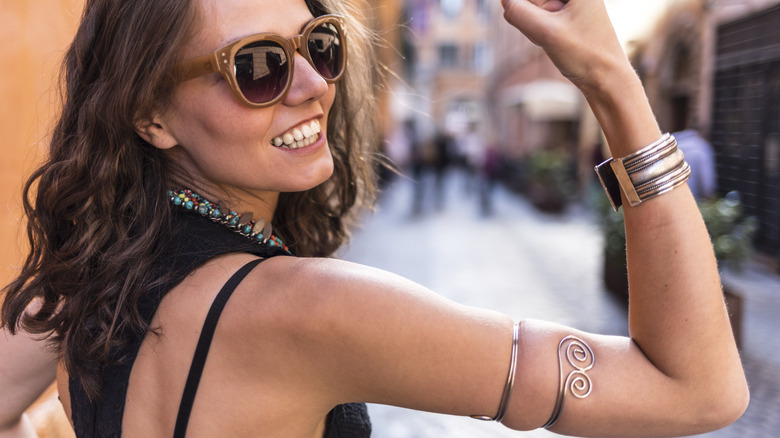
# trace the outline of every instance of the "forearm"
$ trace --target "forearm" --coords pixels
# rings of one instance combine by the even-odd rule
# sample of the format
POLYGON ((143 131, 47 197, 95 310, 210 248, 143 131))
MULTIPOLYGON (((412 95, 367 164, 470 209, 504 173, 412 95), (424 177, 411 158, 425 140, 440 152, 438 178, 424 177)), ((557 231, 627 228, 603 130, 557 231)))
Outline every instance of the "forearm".
POLYGON ((3 424, 0 424, 0 438, 33 438, 37 437, 37 433, 32 425, 26 415, 23 415, 14 421, 3 424))
MULTIPOLYGON (((625 216, 630 297, 629 314, 631 336, 657 368, 674 379, 711 379, 719 376, 704 376, 703 370, 713 363, 739 365, 739 360, 722 298, 717 266, 708 234, 689 189, 685 185, 633 208, 624 201, 623 210, 625 216)), ((583 89, 605 133, 614 157, 624 157, 658 139, 661 134, 638 78, 629 68, 617 65, 609 80, 597 80, 595 86, 583 89)))
POLYGON ((9 433, 8 436, 25 436, 10 434, 12 430, 21 433, 24 429, 24 423, 20 423, 23 414, 31 405, 53 382, 56 374, 56 356, 46 348, 45 341, 38 339, 26 332, 19 332, 15 335, 11 335, 4 328, 0 333, 0 380, 0 433, 9 433))
MULTIPOLYGON (((630 296, 629 321, 631 340, 581 334, 592 346, 597 365, 590 371, 594 389, 587 402, 567 404, 554 431, 582 435, 667 435, 699 433, 723 426, 736 419, 745 408, 748 397, 745 379, 724 306, 717 267, 709 237, 695 202, 687 186, 683 185, 631 208, 624 195, 623 212, 625 216, 630 296)), ((558 69, 583 92, 602 128, 614 158, 624 158, 661 138, 661 133, 641 84, 617 39, 602 0, 502 0, 506 19, 544 49, 558 69)), ((534 392, 533 402, 520 406, 517 427, 536 426, 544 421, 544 412, 531 413, 536 416, 524 426, 522 417, 528 417, 526 409, 544 405, 544 394, 558 382, 557 401, 566 398, 562 377, 570 368, 560 358, 538 359, 544 357, 570 329, 528 324, 525 328, 524 351, 531 352, 521 364, 525 374, 534 376, 538 383, 520 377, 518 385, 521 391, 534 392), (546 370, 555 359, 560 367, 558 376, 546 370)))
POLYGON ((657 140, 661 133, 641 83, 627 59, 622 58, 604 64, 604 72, 593 78, 586 84, 578 84, 594 113, 602 129, 613 156, 620 158, 628 155, 657 140))

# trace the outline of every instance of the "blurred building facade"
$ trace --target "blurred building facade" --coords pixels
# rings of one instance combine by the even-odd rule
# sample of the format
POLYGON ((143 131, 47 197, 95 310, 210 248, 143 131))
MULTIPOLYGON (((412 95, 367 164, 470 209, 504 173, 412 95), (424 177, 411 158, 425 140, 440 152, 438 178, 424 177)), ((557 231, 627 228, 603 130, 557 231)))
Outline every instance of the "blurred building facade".
POLYGON ((402 45, 406 66, 393 94, 397 100, 395 115, 407 129, 403 145, 411 151, 407 154, 400 154, 400 161, 429 162, 438 159, 428 157, 424 151, 437 149, 431 154, 435 157, 441 154, 440 140, 443 134, 448 138, 450 158, 466 164, 469 169, 494 175, 497 170, 487 170, 498 155, 501 159, 501 167, 512 169, 506 175, 522 175, 526 172, 516 171, 537 150, 556 149, 571 157, 576 155, 579 135, 578 126, 582 104, 580 94, 557 70, 539 48, 531 43, 502 18, 503 10, 499 2, 484 0, 406 0, 404 4, 403 39, 402 45))
POLYGON ((542 50, 504 20, 502 8, 496 8, 491 19, 491 38, 497 57, 486 92, 488 96, 491 131, 497 133, 497 143, 508 167, 504 180, 511 186, 523 192, 540 208, 553 211, 563 208, 566 200, 580 193, 592 176, 592 158, 601 140, 600 131, 579 90, 562 75, 542 50))
POLYGON ((580 117, 582 99, 579 91, 564 78, 541 49, 519 33, 517 29, 507 24, 502 18, 503 11, 499 7, 491 21, 491 37, 497 57, 488 89, 493 128, 506 143, 504 148, 508 157, 521 158, 540 148, 559 147, 563 144, 574 142, 577 133, 572 129, 580 117))
POLYGON ((488 0, 405 0, 404 8, 402 51, 405 62, 401 80, 395 84, 394 96, 397 100, 395 116, 413 131, 413 143, 417 145, 430 143, 435 136, 446 134, 455 140, 471 134, 483 139, 489 134, 486 123, 487 109, 485 90, 489 74, 493 68, 493 47, 490 41, 493 11, 499 6, 488 0))
MULTIPOLYGON (((401 49, 408 64, 400 72, 406 82, 394 89, 395 107, 391 114, 398 120, 416 120, 416 136, 427 138, 444 129, 457 138, 476 129, 484 144, 496 144, 505 162, 528 163, 538 151, 557 151, 571 161, 569 172, 576 185, 572 191, 581 193, 593 181, 592 166, 604 153, 601 132, 580 94, 557 70, 540 49, 503 21, 500 3, 477 0, 405 0, 401 49)), ((715 150, 718 195, 738 191, 746 213, 758 219, 759 228, 754 246, 780 265, 780 118, 780 0, 669 0, 652 33, 625 44, 645 87, 662 129, 671 133, 693 127, 702 133, 715 150)), ((608 6, 626 6, 619 0, 608 1, 608 6)))
POLYGON ((381 43, 375 45, 376 68, 374 71, 375 77, 377 105, 380 113, 381 130, 386 138, 394 126, 394 119, 391 114, 392 96, 386 85, 388 80, 394 76, 398 76, 403 68, 398 49, 401 45, 401 30, 398 24, 402 21, 403 6, 396 0, 368 0, 364 2, 356 2, 355 6, 361 9, 360 15, 364 20, 364 24, 376 33, 381 43))
POLYGON ((632 56, 663 130, 673 132, 688 128, 698 129, 714 148, 718 194, 738 192, 746 214, 756 217, 758 225, 755 247, 771 264, 780 265, 780 27, 780 0, 732 1, 703 0, 681 0, 672 3, 657 25, 652 37, 634 44, 632 56))

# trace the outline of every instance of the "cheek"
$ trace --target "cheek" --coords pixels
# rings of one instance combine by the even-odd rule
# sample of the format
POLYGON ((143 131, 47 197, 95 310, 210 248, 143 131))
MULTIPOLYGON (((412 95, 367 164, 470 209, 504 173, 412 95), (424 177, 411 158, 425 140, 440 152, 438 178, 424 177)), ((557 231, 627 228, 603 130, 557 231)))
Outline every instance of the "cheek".
POLYGON ((180 93, 175 103, 175 113, 171 119, 177 139, 184 149, 200 148, 204 145, 214 153, 219 149, 224 149, 224 153, 231 154, 232 145, 250 147, 267 137, 273 118, 273 109, 249 109, 237 102, 223 81, 219 81, 197 89, 197 93, 180 93))
POLYGON ((257 178, 258 170, 262 170, 267 160, 268 148, 262 147, 267 143, 270 147, 269 132, 274 112, 270 109, 251 110, 239 104, 226 89, 227 96, 223 96, 218 83, 213 86, 200 88, 198 95, 187 94, 179 96, 169 114, 168 124, 182 152, 179 165, 193 178, 203 177, 210 181, 231 184, 239 180, 257 178))
MULTIPOLYGON (((249 109, 237 102, 224 83, 218 82, 205 86, 193 87, 189 90, 183 88, 177 95, 168 117, 169 125, 183 152, 180 164, 192 178, 202 177, 214 183, 260 187, 276 191, 296 191, 307 190, 327 180, 332 175, 333 163, 329 148, 323 148, 319 153, 306 157, 281 156, 269 145, 276 107, 260 109, 249 109)), ((329 116, 336 96, 336 86, 330 83, 327 93, 319 98, 318 103, 325 114, 329 116)))

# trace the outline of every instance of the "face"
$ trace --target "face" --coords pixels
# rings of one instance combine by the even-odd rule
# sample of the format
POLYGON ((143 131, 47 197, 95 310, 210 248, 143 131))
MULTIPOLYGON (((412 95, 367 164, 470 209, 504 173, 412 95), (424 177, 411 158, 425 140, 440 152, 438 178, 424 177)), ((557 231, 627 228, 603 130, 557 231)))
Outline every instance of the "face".
MULTIPOLYGON (((327 83, 300 54, 295 53, 292 88, 279 103, 267 108, 248 108, 234 97, 222 76, 214 73, 181 83, 176 90, 172 104, 160 118, 163 126, 177 145, 169 152, 175 154, 176 163, 197 190, 207 190, 229 198, 246 193, 256 197, 273 196, 279 192, 303 191, 319 185, 332 174, 333 164, 326 138, 327 118, 335 96, 335 85, 327 83), (299 134, 309 134, 306 140, 291 147, 279 146, 299 134)), ((185 50, 185 57, 190 58, 209 53, 239 38, 262 32, 274 32, 286 37, 298 34, 303 26, 313 18, 303 0, 199 0, 202 18, 194 40, 185 50)))

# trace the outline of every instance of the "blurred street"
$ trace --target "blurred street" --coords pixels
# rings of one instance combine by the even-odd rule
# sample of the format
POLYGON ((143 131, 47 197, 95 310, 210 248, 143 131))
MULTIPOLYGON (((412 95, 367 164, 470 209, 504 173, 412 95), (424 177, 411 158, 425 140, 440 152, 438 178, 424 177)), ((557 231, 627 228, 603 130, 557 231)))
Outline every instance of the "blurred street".
MULTIPOLYGON (((493 215, 485 216, 481 209, 475 183, 463 172, 449 171, 439 203, 434 200, 432 191, 426 192, 421 211, 413 210, 414 184, 410 179, 397 178, 385 189, 376 214, 365 218, 364 227, 356 232, 352 243, 342 255, 347 259, 388 270, 414 280, 445 296, 461 303, 499 310, 517 319, 524 318, 547 319, 588 331, 610 334, 627 335, 626 313, 622 305, 604 290, 601 277, 602 261, 602 235, 591 213, 578 204, 571 205, 563 215, 549 215, 539 212, 523 198, 497 185, 493 195, 493 215)), ((752 392, 751 406, 741 420, 726 429, 702 436, 711 437, 776 437, 780 419, 776 412, 780 401, 780 386, 776 374, 780 367, 780 343, 775 336, 775 318, 780 312, 780 283, 775 276, 764 275, 758 268, 750 267, 741 276, 727 275, 747 291, 743 305, 743 354, 752 392)), ((458 417, 416 412, 392 407, 371 405, 370 409, 376 438, 505 437, 513 436, 547 437, 556 435, 543 430, 524 433, 512 432, 500 425, 458 417)))

